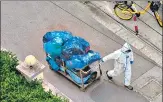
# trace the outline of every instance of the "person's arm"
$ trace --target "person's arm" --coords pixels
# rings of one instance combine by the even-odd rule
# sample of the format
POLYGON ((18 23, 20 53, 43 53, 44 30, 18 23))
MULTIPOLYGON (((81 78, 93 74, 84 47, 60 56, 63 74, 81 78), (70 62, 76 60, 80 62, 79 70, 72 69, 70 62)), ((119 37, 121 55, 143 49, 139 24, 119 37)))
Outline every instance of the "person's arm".
POLYGON ((112 59, 116 59, 118 54, 118 51, 116 51, 112 53, 107 55, 108 56, 106 56, 102 58, 102 62, 106 62, 108 60, 112 59))
POLYGON ((131 52, 130 55, 130 63, 133 64, 134 62, 133 52, 131 52))

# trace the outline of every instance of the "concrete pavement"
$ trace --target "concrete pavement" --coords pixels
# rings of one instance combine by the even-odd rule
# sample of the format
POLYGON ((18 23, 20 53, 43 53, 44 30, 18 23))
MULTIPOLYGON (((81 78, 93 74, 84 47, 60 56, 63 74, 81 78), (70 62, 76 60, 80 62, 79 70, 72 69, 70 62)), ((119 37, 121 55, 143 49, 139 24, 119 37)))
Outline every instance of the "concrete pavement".
POLYGON ((141 76, 132 83, 133 86, 137 92, 138 92, 142 95, 146 97, 150 102, 162 102, 162 98, 159 97, 162 97, 162 69, 156 66, 154 67, 141 76))
MULTIPOLYGON (((117 49, 121 47, 124 43, 124 41, 116 35, 94 19, 90 10, 88 9, 82 4, 78 2, 54 2, 42 1, 38 2, 34 1, 18 1, 8 2, 2 1, 2 30, 1 34, 2 38, 1 42, 2 46, 11 51, 17 54, 18 58, 22 60, 28 55, 31 54, 35 55, 37 59, 38 59, 47 66, 45 59, 45 55, 42 48, 42 37, 47 31, 56 30, 67 30, 71 31, 75 35, 81 36, 86 39, 91 45, 91 49, 100 52, 102 56, 112 52, 117 49)), ((105 74, 100 82, 97 82, 93 85, 85 92, 81 92, 74 84, 67 80, 63 77, 52 71, 47 67, 47 68, 44 74, 47 80, 57 88, 69 97, 75 102, 89 102, 98 101, 104 102, 117 99, 113 96, 122 97, 114 102, 126 102, 124 96, 132 97, 128 100, 134 100, 138 102, 146 102, 148 101, 137 93, 133 92, 128 92, 122 87, 115 86, 109 83, 107 83, 105 74), (98 100, 96 96, 97 93, 101 93, 98 100), (120 90, 117 94, 115 90, 120 90), (104 92, 101 90, 106 90, 104 92)), ((133 47, 134 51, 135 63, 133 66, 133 72, 132 82, 133 82, 149 70, 153 68, 155 64, 147 60, 147 57, 142 54, 137 50, 133 47)), ((103 72, 114 67, 112 61, 107 61, 109 62, 103 64, 102 68, 103 72)), ((119 85, 123 85, 122 80, 123 76, 122 75, 115 78, 119 85)))
POLYGON ((93 90, 91 95, 92 99, 96 102, 129 102, 129 100, 132 100, 132 102, 144 102, 147 100, 138 98, 141 97, 140 94, 137 94, 133 96, 133 95, 131 96, 130 94, 136 93, 135 92, 127 91, 126 90, 125 95, 121 95, 123 94, 121 92, 125 90, 125 89, 121 87, 119 88, 118 89, 116 85, 115 87, 115 84, 110 83, 106 81, 106 82, 101 83, 95 90, 93 90), (107 93, 107 95, 104 95, 104 93, 107 93), (128 97, 129 96, 131 97, 128 97))

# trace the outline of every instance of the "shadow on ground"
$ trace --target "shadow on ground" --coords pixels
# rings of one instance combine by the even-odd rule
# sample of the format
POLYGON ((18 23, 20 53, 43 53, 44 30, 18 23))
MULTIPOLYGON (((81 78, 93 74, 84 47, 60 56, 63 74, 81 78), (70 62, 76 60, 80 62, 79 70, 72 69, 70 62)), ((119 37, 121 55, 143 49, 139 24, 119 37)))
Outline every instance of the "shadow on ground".
POLYGON ((91 98, 96 102, 148 102, 144 97, 137 93, 133 91, 129 91, 122 87, 120 87, 108 82, 104 82, 102 83, 93 90, 90 94, 91 98))

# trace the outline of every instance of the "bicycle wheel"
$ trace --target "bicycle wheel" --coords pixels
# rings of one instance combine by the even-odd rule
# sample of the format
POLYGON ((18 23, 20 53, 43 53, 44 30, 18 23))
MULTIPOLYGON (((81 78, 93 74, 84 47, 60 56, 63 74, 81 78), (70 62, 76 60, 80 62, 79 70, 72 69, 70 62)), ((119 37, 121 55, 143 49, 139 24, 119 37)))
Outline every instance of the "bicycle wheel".
POLYGON ((121 4, 118 4, 114 6, 114 11, 115 13, 120 19, 125 20, 130 20, 133 16, 134 15, 130 12, 133 11, 129 8, 128 7, 128 6, 124 4, 125 5, 121 4), (126 12, 121 12, 124 11, 126 12))
POLYGON ((161 28, 162 27, 163 27, 162 15, 159 15, 158 11, 155 11, 154 14, 157 21, 161 28))

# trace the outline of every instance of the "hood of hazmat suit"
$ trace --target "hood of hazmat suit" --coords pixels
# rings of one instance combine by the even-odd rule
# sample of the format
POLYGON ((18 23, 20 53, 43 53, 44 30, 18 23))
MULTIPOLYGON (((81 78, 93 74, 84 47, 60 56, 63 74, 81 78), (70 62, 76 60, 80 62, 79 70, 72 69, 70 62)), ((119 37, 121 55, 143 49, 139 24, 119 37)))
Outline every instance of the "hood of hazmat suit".
POLYGON ((127 43, 125 43, 121 49, 121 50, 123 53, 132 52, 131 46, 127 43))

